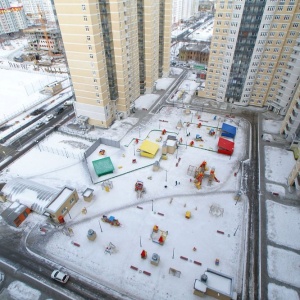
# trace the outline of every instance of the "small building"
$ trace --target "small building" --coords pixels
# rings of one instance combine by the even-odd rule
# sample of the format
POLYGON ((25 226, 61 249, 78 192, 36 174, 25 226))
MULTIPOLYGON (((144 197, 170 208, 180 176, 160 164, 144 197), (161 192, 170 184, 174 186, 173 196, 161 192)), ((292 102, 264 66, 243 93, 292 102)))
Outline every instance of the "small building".
POLYGON ((45 214, 49 214, 49 217, 54 221, 59 223, 59 218, 60 216, 64 216, 68 213, 69 214, 71 209, 79 199, 77 191, 75 189, 67 187, 64 187, 63 189, 54 200, 51 204, 46 207, 44 215, 45 214))
POLYGON ((179 60, 182 61, 186 61, 190 60, 204 64, 208 64, 210 52, 210 47, 209 49, 210 42, 202 42, 195 44, 191 44, 182 46, 179 50, 179 60))
POLYGON ((167 147, 167 153, 172 154, 176 151, 177 147, 177 141, 176 136, 169 135, 168 134, 166 143, 167 147))
POLYGON ((236 127, 228 124, 227 123, 223 123, 221 130, 221 136, 222 136, 234 139, 236 134, 236 127))
POLYGON ((218 153, 220 153, 228 155, 232 155, 232 154, 234 150, 234 142, 228 140, 221 137, 220 136, 218 143, 218 153))
POLYGON ((84 201, 90 202, 92 200, 93 196, 93 194, 94 190, 90 188, 87 188, 82 194, 82 195, 84 199, 84 201))
POLYGON ((17 202, 14 202, 6 209, 2 212, 1 217, 11 226, 18 227, 27 217, 31 212, 31 210, 26 206, 17 202))
POLYGON ((202 275, 200 280, 195 278, 194 287, 194 294, 198 296, 203 297, 206 295, 217 299, 224 300, 231 300, 236 299, 236 294, 233 290, 233 278, 229 276, 213 270, 207 268, 207 271, 202 275))
POLYGON ((114 172, 114 167, 110 158, 111 157, 106 157, 101 159, 93 161, 92 162, 93 166, 96 173, 98 177, 106 175, 114 172))
POLYGON ((140 149, 140 155, 145 157, 154 158, 159 148, 159 145, 155 143, 148 140, 144 140, 141 145, 139 149, 140 149))
POLYGON ((47 94, 54 95, 60 92, 61 90, 62 92, 62 84, 59 82, 56 81, 52 83, 45 86, 44 88, 44 92, 47 94))

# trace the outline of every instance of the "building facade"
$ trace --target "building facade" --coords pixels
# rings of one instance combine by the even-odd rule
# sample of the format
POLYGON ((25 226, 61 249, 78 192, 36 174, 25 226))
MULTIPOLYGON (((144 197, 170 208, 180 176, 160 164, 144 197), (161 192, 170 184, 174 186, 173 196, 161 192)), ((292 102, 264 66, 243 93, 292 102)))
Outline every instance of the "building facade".
MULTIPOLYGON (((206 86, 201 95, 222 102, 229 102, 244 106, 251 105, 261 107, 270 105, 270 109, 277 107, 276 103, 280 103, 280 113, 284 115, 293 96, 295 89, 288 86, 291 70, 299 75, 299 68, 295 64, 296 57, 299 53, 299 46, 300 8, 299 1, 291 0, 260 0, 232 1, 216 1, 216 7, 213 37, 211 45, 211 53, 208 68, 206 86), (284 91, 290 90, 288 97, 284 91)), ((299 76, 294 76, 293 86, 299 84, 299 76)))
POLYGON ((56 21, 51 0, 22 0, 23 5, 26 16, 31 26, 32 25, 40 25, 41 23, 41 18, 45 18, 48 26, 55 27, 56 25, 56 21))
POLYGON ((201 43, 185 45, 179 49, 179 60, 182 61, 189 61, 189 60, 200 63, 206 65, 208 64, 210 51, 209 46, 210 42, 199 42, 201 43))
POLYGON ((104 1, 86 0, 79 3, 75 1, 65 0, 54 0, 55 7, 60 27, 76 99, 75 108, 76 117, 85 116, 89 118, 89 124, 102 127, 108 127, 120 114, 125 117, 130 114, 130 107, 141 94, 152 91, 155 81, 160 77, 166 76, 169 72, 170 53, 172 0, 166 0, 137 0, 131 1, 109 0, 104 1))
POLYGON ((0 34, 12 34, 18 32, 19 30, 27 28, 28 26, 25 14, 23 9, 23 5, 17 2, 17 1, 10 3, 10 1, 6 0, 0 0, 0 34))

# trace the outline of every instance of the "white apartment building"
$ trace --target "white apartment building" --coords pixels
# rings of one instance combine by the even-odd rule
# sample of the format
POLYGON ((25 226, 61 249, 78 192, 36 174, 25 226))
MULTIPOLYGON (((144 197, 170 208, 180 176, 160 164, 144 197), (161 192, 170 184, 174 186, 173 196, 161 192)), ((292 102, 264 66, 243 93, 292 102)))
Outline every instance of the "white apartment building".
POLYGON ((0 34, 9 34, 17 32, 22 29, 24 29, 28 27, 27 22, 23 8, 23 5, 19 3, 16 1, 10 3, 10 1, 6 0, 0 0, 0 34))

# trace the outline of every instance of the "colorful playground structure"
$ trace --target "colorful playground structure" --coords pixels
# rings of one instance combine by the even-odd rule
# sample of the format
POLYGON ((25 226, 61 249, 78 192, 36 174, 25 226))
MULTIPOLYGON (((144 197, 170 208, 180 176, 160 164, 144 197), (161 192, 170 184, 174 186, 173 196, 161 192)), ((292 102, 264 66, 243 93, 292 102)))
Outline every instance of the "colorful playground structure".
POLYGON ((151 237, 152 241, 161 245, 163 245, 165 241, 168 234, 168 231, 164 231, 160 229, 159 228, 157 225, 154 225, 152 230, 151 237))
POLYGON ((208 185, 212 185, 211 184, 214 179, 217 182, 219 182, 215 175, 215 169, 213 166, 208 174, 205 172, 209 170, 209 169, 206 161, 203 161, 200 165, 199 167, 192 166, 190 165, 187 172, 188 174, 189 175, 194 177, 194 184, 197 189, 200 189, 202 184, 203 179, 206 175, 208 178, 208 185))
POLYGON ((135 184, 135 190, 137 193, 137 198, 141 198, 144 192, 145 194, 146 190, 142 181, 138 180, 135 184))
POLYGON ((103 214, 102 221, 108 223, 113 226, 119 226, 121 225, 119 221, 117 219, 116 220, 114 216, 106 217, 108 216, 104 215, 103 214))

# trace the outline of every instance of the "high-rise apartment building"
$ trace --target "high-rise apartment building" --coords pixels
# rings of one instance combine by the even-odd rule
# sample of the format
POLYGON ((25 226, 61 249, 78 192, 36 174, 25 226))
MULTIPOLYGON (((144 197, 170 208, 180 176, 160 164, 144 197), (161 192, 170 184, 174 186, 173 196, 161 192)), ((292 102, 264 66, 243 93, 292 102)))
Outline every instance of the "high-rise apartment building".
POLYGON ((229 102, 244 106, 251 105, 260 107, 267 106, 284 116, 299 83, 299 65, 295 62, 299 60, 300 7, 299 0, 249 0, 241 1, 217 0, 213 35, 205 89, 199 96, 210 98, 222 102, 229 102))
POLYGON ((19 30, 27 28, 28 26, 27 22, 23 8, 23 5, 17 1, 11 2, 7 0, 0 0, 0 34, 11 34, 19 31, 19 30))
POLYGON ((120 115, 127 117, 130 113, 130 107, 141 94, 152 91, 155 81, 159 78, 168 75, 170 63, 171 23, 172 9, 172 0, 134 0, 130 1, 118 0, 84 0, 80 2, 72 0, 55 0, 54 2, 57 16, 63 40, 76 99, 75 106, 75 112, 77 117, 81 116, 88 117, 89 124, 102 127, 108 127, 120 115))

